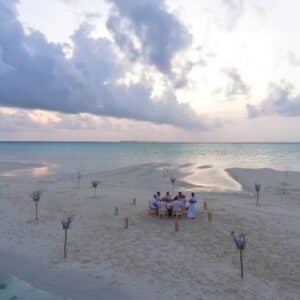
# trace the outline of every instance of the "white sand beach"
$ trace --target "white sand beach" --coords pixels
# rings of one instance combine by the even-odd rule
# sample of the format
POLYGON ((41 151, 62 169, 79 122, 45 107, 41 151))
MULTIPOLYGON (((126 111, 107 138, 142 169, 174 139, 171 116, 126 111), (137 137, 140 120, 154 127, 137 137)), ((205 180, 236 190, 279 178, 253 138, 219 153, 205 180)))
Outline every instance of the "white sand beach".
MULTIPOLYGON (((63 180, 47 179, 36 181, 18 177, 1 177, 0 194, 1 207, 0 214, 0 269, 16 276, 39 288, 69 299, 222 299, 250 300, 257 299, 300 299, 300 173, 275 171, 271 169, 227 169, 228 174, 242 186, 242 190, 222 192, 198 192, 198 212, 195 220, 183 219, 179 220, 179 232, 174 233, 174 220, 152 217, 147 214, 148 202, 154 192, 172 190, 168 179, 162 176, 163 164, 143 164, 84 176, 79 189, 75 176, 63 180), (246 233, 247 243, 244 257, 245 271, 244 281, 240 279, 239 254, 230 235, 232 230, 246 233), (62 216, 71 214, 75 216, 69 232, 68 259, 63 259, 63 231, 60 223, 62 216), (34 224, 34 206, 28 194, 40 188, 43 192, 40 204, 40 223, 34 224), (257 206, 253 187, 255 181, 262 185, 260 206, 257 206), (208 203, 208 208, 213 214, 213 220, 210 225, 207 220, 207 211, 202 210, 204 198, 208 203), (101 181, 97 196, 93 196, 91 180, 101 181), (125 216, 129 218, 129 229, 123 229, 125 216), (114 206, 119 206, 119 216, 114 216, 114 206), (136 205, 131 204, 133 197, 137 199, 136 205)), ((198 190, 185 182, 179 168, 176 172, 178 180, 175 190, 198 190)))

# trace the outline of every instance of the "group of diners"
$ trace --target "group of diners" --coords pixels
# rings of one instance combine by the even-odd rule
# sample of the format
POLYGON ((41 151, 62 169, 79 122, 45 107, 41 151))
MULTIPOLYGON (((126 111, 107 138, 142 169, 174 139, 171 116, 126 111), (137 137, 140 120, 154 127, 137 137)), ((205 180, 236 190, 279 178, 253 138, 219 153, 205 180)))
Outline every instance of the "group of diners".
POLYGON ((194 219, 196 212, 196 205, 197 201, 195 193, 192 192, 189 200, 182 192, 178 192, 178 194, 174 197, 171 196, 170 192, 166 192, 165 196, 161 196, 161 192, 157 192, 153 197, 149 204, 151 210, 161 217, 166 216, 170 217, 175 216, 187 215, 188 218, 194 219))

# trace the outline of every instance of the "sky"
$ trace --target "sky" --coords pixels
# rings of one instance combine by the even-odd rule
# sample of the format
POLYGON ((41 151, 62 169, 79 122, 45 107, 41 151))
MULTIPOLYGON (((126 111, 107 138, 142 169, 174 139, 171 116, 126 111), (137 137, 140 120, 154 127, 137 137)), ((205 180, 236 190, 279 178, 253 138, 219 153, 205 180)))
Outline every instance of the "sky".
POLYGON ((295 0, 91 0, 55 0, 49 1, 27 0, 0 0, 0 140, 52 140, 109 141, 132 140, 204 142, 293 142, 300 141, 300 95, 300 42, 298 35, 300 20, 300 2, 295 0))

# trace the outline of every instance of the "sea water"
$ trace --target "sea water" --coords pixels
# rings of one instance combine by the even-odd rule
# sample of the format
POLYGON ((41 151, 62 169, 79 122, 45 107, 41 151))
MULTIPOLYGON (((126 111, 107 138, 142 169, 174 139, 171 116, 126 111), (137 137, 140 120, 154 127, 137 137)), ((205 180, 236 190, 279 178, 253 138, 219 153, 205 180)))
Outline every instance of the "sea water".
POLYGON ((41 290, 37 289, 33 287, 27 283, 12 276, 10 276, 0 273, 0 299, 3 300, 63 300, 63 299, 41 290))
POLYGON ((0 174, 9 176, 28 175, 35 177, 48 176, 63 176, 74 175, 79 170, 84 174, 96 172, 145 163, 164 163, 179 167, 191 175, 186 178, 195 184, 213 189, 236 189, 235 184, 224 170, 231 167, 252 168, 271 168, 281 170, 291 170, 300 171, 300 143, 213 143, 209 144, 203 143, 161 143, 139 142, 0 142, 0 174))

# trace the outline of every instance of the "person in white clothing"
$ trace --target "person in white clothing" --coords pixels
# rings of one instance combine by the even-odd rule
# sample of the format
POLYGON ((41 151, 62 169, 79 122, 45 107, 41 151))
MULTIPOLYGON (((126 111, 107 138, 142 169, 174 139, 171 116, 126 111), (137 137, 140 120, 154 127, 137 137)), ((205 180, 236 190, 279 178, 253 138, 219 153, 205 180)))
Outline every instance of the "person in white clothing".
POLYGON ((191 197, 189 201, 188 216, 188 218, 193 219, 195 218, 196 212, 196 205, 197 201, 196 198, 195 193, 191 193, 191 197))
POLYGON ((172 206, 174 211, 177 212, 181 212, 183 209, 183 204, 182 200, 177 198, 177 199, 172 202, 172 206))
POLYGON ((167 203, 164 201, 158 201, 158 213, 160 217, 163 217, 167 215, 167 203))
POLYGON ((157 191, 156 196, 157 201, 160 201, 161 199, 161 194, 162 193, 158 192, 157 191))
POLYGON ((154 194, 152 199, 150 203, 150 208, 154 210, 157 210, 158 208, 158 201, 157 196, 158 195, 154 194))
POLYGON ((165 201, 167 202, 171 202, 172 200, 172 198, 169 192, 166 192, 166 194, 164 198, 165 201))

